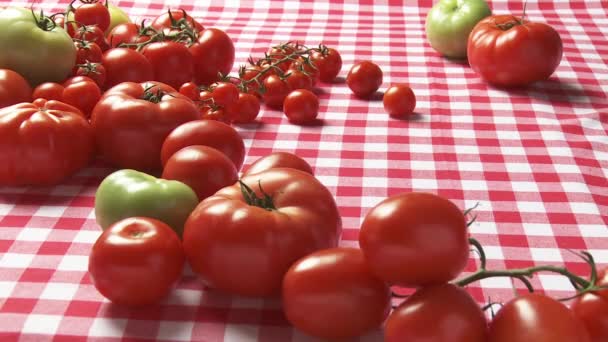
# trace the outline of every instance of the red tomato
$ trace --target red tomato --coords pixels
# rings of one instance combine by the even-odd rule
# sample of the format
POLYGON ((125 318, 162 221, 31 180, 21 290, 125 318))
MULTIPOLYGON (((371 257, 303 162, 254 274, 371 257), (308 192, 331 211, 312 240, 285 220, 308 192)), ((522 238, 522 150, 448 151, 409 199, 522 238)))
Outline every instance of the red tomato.
POLYGON ((87 121, 79 110, 69 105, 56 101, 47 101, 39 98, 32 103, 22 103, 0 109, 0 185, 5 186, 38 185, 52 185, 57 184, 87 165, 93 154, 94 148, 93 132, 87 121))
POLYGON ((258 98, 254 95, 247 93, 239 93, 238 100, 233 104, 225 108, 230 119, 231 120, 236 123, 250 123, 254 121, 257 117, 259 113, 260 109, 260 103, 258 98))
POLYGON ((62 94, 62 101, 79 109, 84 113, 87 118, 90 116, 93 109, 101 97, 101 91, 98 85, 94 81, 90 80, 77 81, 75 82, 68 80, 62 94))
POLYGON ((211 94, 215 104, 221 106, 228 106, 236 103, 239 98, 239 91, 236 85, 232 83, 226 82, 221 82, 212 86, 212 90, 211 94))
MULTIPOLYGON (((486 318, 481 309, 469 294, 463 289, 451 284, 441 284, 420 289, 408 298, 392 312, 385 324, 385 342, 443 342, 447 341, 454 342, 486 342, 488 333, 486 318)), ((536 341, 534 340, 521 340, 513 339, 509 342, 536 341)))
POLYGON ((109 49, 109 45, 105 39, 104 31, 103 31, 97 26, 86 25, 84 26, 73 23, 68 25, 68 33, 74 38, 80 40, 84 40, 95 43, 99 46, 102 51, 105 51, 109 49))
POLYGON ((154 76, 154 68, 147 58, 140 53, 134 50, 126 48, 115 48, 106 52, 103 56, 102 62, 106 70, 106 87, 109 88, 124 82, 133 82, 138 83, 153 80, 154 76))
POLYGON ((383 75, 382 71, 379 66, 369 61, 364 61, 353 65, 347 76, 346 83, 356 97, 367 98, 374 94, 378 90, 382 83, 383 75))
POLYGON ((195 120, 181 125, 173 130, 167 137, 162 145, 161 156, 162 165, 165 166, 169 158, 176 152, 185 147, 193 145, 202 145, 214 148, 225 154, 234 164, 237 170, 241 168, 245 155, 245 148, 243 140, 237 131, 230 126, 221 122, 206 120, 195 120))
POLYGON ((95 43, 90 42, 83 40, 75 40, 74 44, 77 50, 76 60, 75 64, 83 64, 87 62, 101 62, 103 54, 100 47, 95 43))
POLYGON ((132 217, 117 222, 104 231, 94 244, 90 255, 88 269, 93 283, 97 290, 105 297, 116 304, 130 306, 141 306, 157 303, 167 295, 180 278, 185 261, 182 245, 178 236, 168 225, 155 219, 142 217, 132 217))
POLYGON ((293 90, 302 89, 310 90, 313 86, 313 83, 310 77, 303 72, 298 70, 292 70, 286 80, 286 81, 289 86, 289 88, 293 90))
MULTIPOLYGON (((123 23, 114 27, 107 37, 109 45, 113 48, 117 47, 121 44, 134 44, 146 42, 150 40, 150 36, 146 35, 141 35, 141 30, 140 26, 134 23, 123 23)), ((130 46, 130 48, 135 48, 135 46, 130 46)))
POLYGON ((237 171, 233 162, 221 152, 211 147, 199 145, 195 145, 186 147, 173 154, 164 167, 162 175, 163 179, 177 180, 182 182, 189 186, 196 192, 198 199, 202 201, 224 187, 232 185, 237 181, 238 177, 237 171))
POLYGON ((194 28, 198 32, 203 31, 204 27, 200 23, 194 19, 183 10, 179 9, 177 10, 168 10, 166 14, 165 12, 153 20, 150 26, 157 30, 163 30, 167 29, 170 31, 173 29, 179 29, 183 27, 182 25, 186 25, 190 28, 194 28))
POLYGON ((75 21, 85 25, 96 25, 103 31, 107 30, 110 24, 110 14, 106 6, 100 1, 94 1, 88 0, 79 6, 74 12, 74 17, 75 21))
POLYGON ((494 15, 481 20, 474 28, 469 36, 467 48, 468 61, 473 70, 486 81, 497 86, 508 87, 524 86, 534 82, 547 79, 556 69, 562 59, 562 42, 558 33, 549 25, 542 23, 532 23, 511 15, 494 15))
POLYGON ((288 168, 297 169, 313 175, 313 171, 310 165, 302 158, 294 154, 286 152, 274 152, 258 159, 246 169, 242 176, 258 173, 275 168, 288 168))
POLYGON ((265 91, 262 96, 264 101, 266 105, 272 108, 278 109, 282 108, 284 100, 290 92, 289 85, 277 75, 269 75, 263 82, 264 87, 265 91))
MULTIPOLYGON (((586 329, 589 334, 591 342, 601 342, 608 341, 608 290, 603 290, 596 293, 589 293, 575 299, 571 305, 571 309, 576 317, 578 317, 584 324, 586 329)), ((598 278, 596 282, 597 286, 608 286, 608 267, 598 273, 598 278)))
POLYGON ((38 99, 40 98, 48 100, 53 100, 62 101, 63 97, 64 86, 60 84, 52 82, 47 82, 39 85, 33 90, 32 97, 34 99, 38 99))
POLYGON ((311 80, 313 87, 319 79, 319 71, 314 64, 310 58, 306 61, 303 57, 298 57, 290 66, 290 70, 305 72, 311 80))
POLYGON ((362 224, 359 236, 359 243, 374 273, 391 284, 412 287, 443 283, 454 279, 466 266, 469 255, 468 236, 465 217, 460 209, 450 201, 434 194, 413 192, 397 195, 384 200, 368 212, 362 224))
POLYGON ((104 66, 100 63, 84 63, 86 64, 77 65, 77 69, 74 75, 88 77, 96 83, 100 89, 104 88, 105 83, 106 79, 106 71, 104 66))
POLYGON ((122 168, 130 168, 140 170, 155 170, 161 168, 160 159, 162 145, 166 137, 177 127, 183 123, 198 119, 198 110, 192 101, 165 84, 154 82, 141 83, 125 82, 107 91, 94 109, 91 119, 99 149, 104 158, 112 164, 122 168))
POLYGON ((213 28, 203 30, 198 40, 195 44, 190 47, 190 51, 194 59, 194 79, 197 84, 209 85, 219 79, 218 73, 228 74, 232 68, 235 56, 235 51, 233 43, 229 36, 223 31, 213 28))
POLYGON ((488 342, 511 342, 518 341, 553 342, 586 342, 591 341, 583 325, 566 306, 559 302, 542 294, 530 293, 518 297, 505 304, 498 312, 491 322, 488 342))
POLYGON ((332 248, 313 253, 299 260, 291 266, 285 275, 282 287, 283 308, 287 319, 297 328, 311 335, 325 339, 345 339, 354 338, 380 326, 387 316, 391 308, 391 290, 385 283, 372 275, 360 250, 353 248, 332 248))
MULTIPOLYGON (((251 80, 259 74, 262 69, 261 67, 256 65, 252 65, 245 68, 240 69, 239 76, 242 80, 247 81, 251 80)), ((258 80, 260 84, 254 81, 250 82, 247 86, 248 91, 247 92, 256 96, 260 98, 259 88, 265 77, 263 76, 269 76, 269 74, 263 74, 265 75, 259 76, 258 80)))
POLYGON ((391 117, 398 118, 403 118, 412 114, 415 108, 416 102, 415 94, 409 86, 405 84, 395 84, 388 88, 383 97, 383 103, 385 110, 391 117))
POLYGON ((218 121, 229 124, 230 120, 229 115, 224 108, 220 107, 212 107, 206 106, 201 108, 201 112, 200 119, 207 120, 218 121))
POLYGON ((200 203, 187 220, 183 237, 185 252, 192 268, 208 286, 234 294, 250 296, 263 296, 278 295, 283 277, 294 261, 314 251, 336 246, 341 232, 341 220, 332 195, 319 181, 309 174, 295 169, 273 169, 265 172, 243 177, 241 181, 256 195, 255 200, 239 183, 223 189, 200 203), (246 192, 248 200, 243 197, 246 192))
POLYGON ((154 80, 167 84, 177 89, 184 83, 190 81, 193 76, 193 58, 186 46, 178 42, 166 41, 161 42, 155 42, 145 46, 142 53, 152 65, 154 72, 154 80))
POLYGON ((285 99, 283 106, 284 112, 291 123, 300 124, 304 124, 309 123, 315 120, 318 114, 319 105, 319 101, 316 95, 308 90, 301 89, 292 91, 285 99))
POLYGON ((23 102, 27 102, 31 101, 32 93, 32 89, 27 80, 21 76, 21 75, 14 71, 6 69, 0 69, 0 108, 23 102))
POLYGON ((332 48, 329 48, 325 51, 316 51, 312 53, 310 57, 318 71, 320 80, 327 83, 333 82, 339 73, 342 67, 342 61, 341 56, 338 51, 332 48))
MULTIPOLYGON (((287 57, 294 53, 295 50, 293 46, 286 45, 284 46, 275 46, 270 49, 267 54, 272 60, 272 64, 287 57)), ((292 63, 289 59, 278 64, 277 67, 281 68, 283 71, 287 71, 292 63)))
POLYGON ((179 87, 179 93, 195 101, 200 100, 200 91, 197 85, 193 82, 186 82, 179 87))

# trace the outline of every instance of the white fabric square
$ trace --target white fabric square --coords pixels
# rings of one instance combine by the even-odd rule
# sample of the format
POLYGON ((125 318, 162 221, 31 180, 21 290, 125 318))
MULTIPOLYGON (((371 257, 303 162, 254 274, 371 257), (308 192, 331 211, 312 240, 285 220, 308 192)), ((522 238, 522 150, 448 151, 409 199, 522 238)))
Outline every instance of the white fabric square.
POLYGON ((33 259, 34 259, 35 255, 29 254, 5 253, 4 255, 0 257, 0 267, 13 268, 26 268, 30 266, 33 259))
POLYGON ((49 315, 30 314, 24 323, 22 333, 42 334, 46 334, 51 335, 55 334, 63 316, 49 315))
POLYGON ((41 299, 62 300, 72 300, 72 299, 78 290, 78 285, 69 283, 48 283, 40 296, 41 299))

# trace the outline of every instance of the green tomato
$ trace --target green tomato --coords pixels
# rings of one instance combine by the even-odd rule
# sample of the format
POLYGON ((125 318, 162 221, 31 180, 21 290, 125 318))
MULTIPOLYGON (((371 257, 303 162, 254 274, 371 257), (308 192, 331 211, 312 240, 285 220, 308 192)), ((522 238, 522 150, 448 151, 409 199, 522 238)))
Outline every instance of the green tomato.
POLYGON ((467 54, 467 43, 469 34, 477 23, 484 18, 492 14, 487 2, 483 0, 440 0, 428 13, 426 21, 426 33, 428 41, 434 49, 446 57, 455 58, 464 58, 467 54))
POLYGON ((76 56, 76 49, 71 38, 63 28, 54 25, 49 18, 38 14, 34 15, 30 9, 11 7, 0 11, 0 69, 10 69, 16 71, 27 79, 32 86, 45 82, 61 82, 70 75, 75 64, 76 56))
POLYGON ((111 21, 109 26, 105 33, 106 33, 106 35, 116 26, 120 24, 125 23, 131 22, 131 21, 127 13, 122 9, 115 5, 111 3, 108 4, 108 8, 110 15, 111 21))
POLYGON ((166 223, 174 229, 178 235, 182 235, 184 223, 190 214, 199 202, 195 193, 190 187, 178 181, 160 179, 138 171, 127 169, 114 172, 106 177, 101 183, 96 193, 95 200, 95 212, 97 222, 104 230, 114 223, 125 218, 140 216, 157 219, 166 223))

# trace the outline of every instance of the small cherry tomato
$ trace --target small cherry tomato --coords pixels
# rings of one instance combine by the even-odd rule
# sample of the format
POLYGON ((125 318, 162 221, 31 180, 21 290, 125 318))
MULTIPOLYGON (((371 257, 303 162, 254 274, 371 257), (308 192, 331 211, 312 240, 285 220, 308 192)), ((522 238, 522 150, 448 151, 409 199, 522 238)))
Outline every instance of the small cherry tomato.
POLYGON ((90 117, 93 109, 102 96, 99 86, 95 82, 91 80, 92 81, 71 82, 64 88, 62 96, 62 101, 75 107, 81 110, 86 117, 90 117))
POLYGON ((104 66, 100 63, 94 63, 88 62, 83 64, 78 64, 75 74, 77 76, 85 76, 90 78, 101 88, 105 87, 106 75, 106 71, 104 66))
POLYGON ((288 83, 280 78, 278 75, 270 75, 263 82, 265 90, 266 90, 263 95, 263 100, 269 107, 277 109, 282 108, 284 100, 290 92, 290 89, 288 83))
POLYGON ((319 105, 319 101, 316 95, 309 90, 299 89, 291 92, 285 99, 283 107, 285 115, 288 117, 289 121, 295 124, 302 124, 309 123, 315 120, 318 114, 319 105))
POLYGON ((354 65, 348 73, 346 81, 348 86, 354 94, 356 96, 362 98, 368 98, 378 90, 382 83, 383 75, 382 71, 379 66, 369 61, 364 61, 354 65))
POLYGON ((178 23, 183 23, 182 25, 192 28, 199 32, 204 30, 204 27, 196 20, 184 11, 180 9, 181 10, 169 10, 165 13, 161 14, 152 21, 151 26, 152 27, 157 30, 164 30, 165 32, 169 32, 174 29, 179 29, 183 28, 178 25, 178 23))
POLYGON ((32 95, 32 99, 36 99, 41 98, 48 100, 53 100, 62 101, 63 97, 64 86, 58 83, 50 82, 46 82, 37 86, 33 91, 32 95))
POLYGON ((416 101, 415 94, 409 86, 405 84, 395 84, 388 88, 383 97, 383 103, 385 110, 391 117, 398 118, 403 118, 412 114, 416 105, 416 101))
POLYGON ((193 82, 189 82, 182 84, 179 88, 179 93, 180 93, 191 99, 196 101, 201 99, 200 98, 200 91, 197 85, 193 82))
POLYGON ((259 113, 260 109, 260 103, 259 99, 255 96, 251 94, 247 93, 239 93, 238 100, 233 104, 227 107, 226 108, 229 117, 232 122, 237 123, 250 123, 254 121, 257 117, 259 113))
MULTIPOLYGON (((150 36, 140 34, 141 29, 140 26, 134 23, 123 23, 114 27, 110 33, 107 37, 108 42, 111 47, 115 48, 122 44, 134 44, 146 42, 150 40, 150 36)), ((129 48, 135 49, 135 46, 129 46, 129 48)))
MULTIPOLYGON (((588 293, 574 299, 571 305, 571 309, 576 317, 578 317, 584 324, 592 342, 599 342, 608 341, 608 290, 603 290, 593 293, 588 293)), ((596 285, 601 286, 608 286, 608 268, 605 268, 598 273, 596 285)))
POLYGON ((326 50, 316 51, 311 54, 311 59, 318 71, 320 80, 327 83, 331 83, 336 78, 340 71, 342 67, 342 61, 341 56, 338 51, 332 48, 327 48, 326 50))
POLYGON ((219 82, 211 87, 212 89, 211 94, 215 104, 221 106, 228 106, 232 104, 236 103, 239 97, 239 91, 236 85, 232 83, 226 82, 219 82))
POLYGON ((94 1, 88 0, 75 9, 74 14, 74 20, 85 25, 96 25, 104 32, 109 27, 111 19, 109 11, 105 5, 100 1, 94 1))
POLYGON ((298 70, 292 70, 286 80, 291 90, 304 89, 311 90, 313 86, 313 82, 311 78, 303 72, 298 70))
POLYGON ((102 62, 106 70, 106 88, 112 87, 120 83, 127 82, 132 82, 139 83, 152 80, 154 77, 154 68, 148 59, 140 53, 134 50, 126 48, 115 48, 108 51, 103 55, 102 62))
POLYGON ((95 43, 84 40, 75 40, 74 44, 77 50, 76 60, 76 64, 82 64, 87 62, 101 62, 103 53, 100 47, 95 43))
POLYGON ((183 83, 192 81, 194 60, 186 45, 177 42, 169 41, 163 41, 161 42, 155 42, 145 46, 142 52, 143 56, 149 61, 152 66, 154 75, 154 80, 169 85, 177 90, 183 83))

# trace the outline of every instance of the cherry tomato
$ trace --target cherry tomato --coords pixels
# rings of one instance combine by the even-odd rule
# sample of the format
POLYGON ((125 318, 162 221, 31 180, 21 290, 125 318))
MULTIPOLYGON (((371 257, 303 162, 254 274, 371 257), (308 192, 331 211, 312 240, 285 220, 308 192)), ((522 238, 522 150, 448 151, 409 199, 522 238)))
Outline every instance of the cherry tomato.
POLYGON ((77 50, 76 60, 76 64, 82 64, 87 62, 101 62, 103 54, 100 47, 95 43, 90 42, 83 40, 75 40, 74 44, 77 50))
MULTIPOLYGON (((251 65, 247 67, 242 67, 239 71, 239 76, 242 80, 246 81, 250 81, 259 74, 262 69, 260 66, 255 65, 251 65)), ((259 92, 259 86, 257 82, 253 81, 247 85, 247 92, 254 95, 259 98, 261 96, 259 92)), ((261 84, 267 74, 263 74, 265 75, 259 76, 258 80, 261 84)))
POLYGON ((197 85, 193 82, 186 82, 179 87, 179 92, 189 98, 196 101, 201 99, 200 98, 200 91, 197 85))
POLYGON ((212 95, 211 91, 205 90, 204 90, 199 93, 199 97, 200 101, 202 101, 208 104, 211 103, 212 95))
POLYGON ((91 79, 98 85, 100 89, 104 89, 106 78, 106 71, 104 66, 100 63, 89 63, 91 62, 83 64, 77 65, 77 69, 74 75, 81 76, 85 76, 91 79))
POLYGON ((251 94, 247 93, 239 93, 238 100, 233 104, 225 108, 228 114, 227 114, 232 122, 237 123, 250 123, 254 121, 257 117, 259 113, 260 109, 260 103, 259 99, 255 96, 251 94))
POLYGON ((31 101, 32 96, 32 89, 27 80, 16 72, 8 69, 0 69, 0 108, 6 107, 18 103, 31 101))
POLYGON ((80 82, 70 82, 64 88, 62 96, 62 101, 75 107, 81 110, 86 117, 90 117, 92 111, 95 106, 101 97, 101 91, 98 85, 93 81, 82 81, 80 82))
MULTIPOLYGON (((588 293, 576 298, 572 303, 571 308, 575 316, 579 318, 583 322, 588 333, 589 333, 591 342, 599 342, 608 341, 608 290, 602 290, 595 293, 588 293)), ((608 268, 604 268, 598 275, 596 285, 601 286, 608 286, 608 268)))
POLYGON ((302 158, 294 154, 286 152, 274 152, 257 160, 246 169, 242 176, 258 173, 275 168, 288 168, 297 169, 312 175, 314 174, 310 165, 302 158))
POLYGON ((490 324, 488 342, 514 342, 524 341, 547 342, 590 342, 589 336, 583 325, 568 308, 558 301, 544 295, 536 293, 530 293, 518 297, 505 304, 498 312, 490 324))
POLYGON ((211 86, 212 90, 211 94, 215 104, 221 106, 228 106, 232 104, 236 103, 239 98, 239 91, 237 87, 233 83, 225 82, 221 82, 211 86))
POLYGON ((108 51, 103 55, 102 62, 106 70, 106 87, 109 88, 124 82, 133 82, 138 83, 153 80, 154 76, 154 68, 147 58, 140 53, 134 50, 126 48, 115 48, 108 51))
POLYGON ((403 118, 412 114, 415 108, 416 102, 415 94, 409 86, 405 84, 395 84, 388 88, 383 97, 383 103, 385 110, 391 117, 398 118, 403 118))
POLYGON ((320 80, 327 83, 333 82, 339 73, 342 67, 342 61, 341 56, 338 51, 332 48, 327 48, 327 50, 321 51, 316 51, 312 53, 310 57, 318 71, 320 80))
POLYGON ((374 94, 378 90, 382 83, 383 74, 381 69, 375 63, 368 61, 364 61, 354 65, 348 73, 346 81, 348 86, 354 94, 356 96, 362 98, 367 98, 374 94))
POLYGON ((186 147, 173 154, 166 163, 161 178, 181 181, 192 188, 200 201, 212 195, 219 190, 236 182, 238 178, 237 170, 233 162, 221 152, 211 147, 199 145, 195 145, 186 147))
POLYGON ((220 107, 214 107, 204 106, 201 110, 201 114, 200 118, 204 120, 209 120, 218 121, 229 124, 231 121, 229 115, 224 108, 220 107))
POLYGON ((98 45, 103 52, 109 49, 109 45, 105 39, 104 31, 102 31, 99 27, 95 26, 88 25, 70 24, 68 27, 68 32, 72 31, 73 33, 69 34, 74 38, 80 40, 85 40, 94 43, 98 45))
POLYGON ((391 291, 385 283, 372 275, 360 250, 353 248, 332 248, 313 253, 299 260, 291 266, 285 275, 282 288, 283 309, 288 320, 297 328, 311 335, 326 339, 341 339, 354 338, 380 326, 387 316, 390 310, 391 291))
POLYGON ((289 85, 277 75, 270 75, 263 81, 265 91, 262 97, 267 106, 273 108, 278 109, 282 108, 284 100, 290 92, 289 85))
POLYGON ((155 42, 145 46, 142 53, 152 65, 154 72, 154 80, 167 84, 177 89, 184 83, 191 81, 193 74, 193 59, 187 47, 183 44, 170 41, 165 41, 161 42, 155 42))
POLYGON ((150 26, 157 30, 164 30, 165 32, 169 32, 173 29, 179 29, 182 28, 178 25, 180 22, 186 25, 190 28, 194 28, 198 32, 203 31, 204 27, 196 20, 194 19, 183 10, 179 9, 180 10, 168 10, 167 12, 160 15, 153 20, 150 26))
MULTIPOLYGON (((291 55, 295 50, 293 46, 288 44, 284 45, 280 45, 270 48, 267 54, 271 58, 273 62, 280 60, 291 55)), ((276 65, 284 71, 288 70, 291 64, 291 60, 287 60, 276 65)))
POLYGON ((183 238, 185 252, 192 268, 208 286, 230 293, 249 296, 270 296, 279 294, 283 277, 291 265, 300 258, 314 251, 336 246, 341 230, 341 222, 338 210, 332 195, 319 181, 309 174, 295 169, 273 169, 265 172, 247 176, 240 179, 247 188, 238 183, 222 189, 212 196, 202 201, 191 214, 186 223, 183 238))
POLYGON ((319 105, 319 101, 316 95, 308 90, 301 89, 292 91, 285 99, 283 106, 284 112, 290 122, 297 124, 302 124, 309 123, 315 120, 318 114, 319 105))
POLYGON ((161 159, 163 166, 167 163, 168 159, 176 152, 185 147, 193 145, 202 145, 214 148, 225 154, 234 164, 237 170, 241 168, 245 155, 245 146, 243 140, 237 131, 230 126, 221 122, 205 120, 197 120, 180 125, 174 129, 166 138, 162 146, 161 155, 161 159))
POLYGON ((303 72, 298 70, 292 70, 286 80, 288 84, 290 89, 294 90, 301 89, 311 90, 313 86, 313 83, 310 77, 303 72))
POLYGON ((233 43, 229 36, 223 31, 213 28, 202 31, 197 42, 190 47, 190 51, 194 59, 194 79, 197 84, 209 85, 219 79, 218 73, 228 74, 232 68, 235 56, 235 51, 233 43))
POLYGON ((52 82, 47 82, 39 85, 33 90, 32 97, 34 99, 38 99, 40 98, 48 100, 53 100, 62 101, 63 97, 64 86, 60 84, 52 82))
POLYGON ((434 194, 413 192, 397 195, 384 200, 368 212, 362 224, 359 236, 359 242, 373 272, 378 276, 391 284, 412 287, 443 283, 454 279, 466 266, 469 255, 468 235, 465 217, 460 209, 450 201, 434 194))
MULTIPOLYGON (((418 290, 408 298, 391 313, 385 325, 385 342, 443 342, 447 341, 454 342, 486 342, 488 333, 487 322, 483 312, 471 296, 463 289, 451 284, 440 284, 440 285, 425 287, 418 290)), ((538 340, 523 340, 511 339, 510 342, 536 341, 538 340)))
MULTIPOLYGON (((123 23, 114 27, 110 33, 107 37, 108 43, 112 48, 119 47, 120 44, 134 44, 146 42, 150 40, 150 36, 146 35, 141 35, 141 30, 140 26, 134 23, 123 23)), ((131 46, 130 48, 135 48, 135 46, 131 46)))
POLYGON ((319 71, 314 65, 312 59, 308 58, 307 60, 300 56, 290 65, 290 70, 305 72, 311 80, 313 87, 319 79, 319 71))
POLYGON ((85 25, 96 25, 104 32, 109 27, 110 23, 110 14, 108 10, 105 5, 101 2, 94 2, 90 0, 87 0, 87 2, 80 5, 74 12, 74 20, 85 25))
POLYGON ((167 295, 180 278, 185 261, 182 245, 178 236, 168 225, 155 219, 142 217, 132 217, 117 222, 104 231, 94 244, 90 255, 88 268, 93 284, 102 295, 116 304, 130 306, 139 306, 153 304, 158 302, 167 295))

